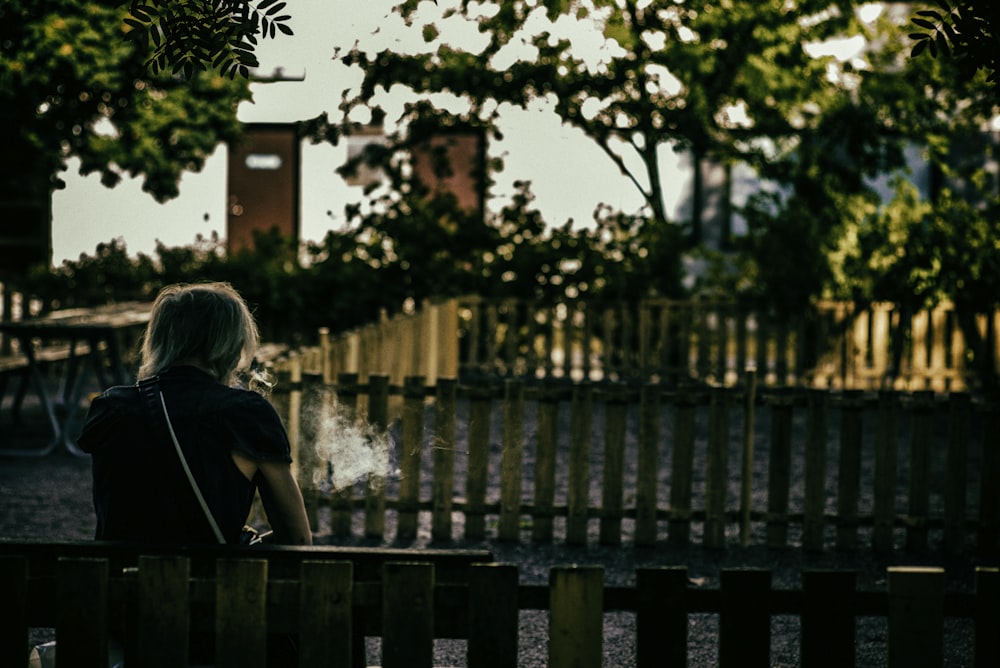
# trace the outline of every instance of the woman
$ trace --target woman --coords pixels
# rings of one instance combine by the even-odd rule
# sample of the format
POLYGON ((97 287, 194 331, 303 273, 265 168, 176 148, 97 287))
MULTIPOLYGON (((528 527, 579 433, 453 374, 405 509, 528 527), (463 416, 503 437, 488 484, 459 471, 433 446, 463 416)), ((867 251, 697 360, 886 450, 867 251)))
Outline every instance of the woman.
POLYGON ((156 298, 143 341, 138 385, 112 387, 93 401, 79 442, 80 448, 92 455, 94 504, 97 516, 96 539, 186 544, 217 542, 217 536, 185 472, 156 395, 157 384, 177 441, 209 511, 226 543, 238 543, 258 490, 277 543, 311 545, 312 538, 300 490, 292 475, 288 437, 273 406, 259 393, 238 387, 243 378, 250 388, 267 387, 266 380, 249 368, 260 341, 257 326, 241 296, 227 283, 166 286, 156 298), (155 402, 145 400, 139 385, 150 385, 155 402))

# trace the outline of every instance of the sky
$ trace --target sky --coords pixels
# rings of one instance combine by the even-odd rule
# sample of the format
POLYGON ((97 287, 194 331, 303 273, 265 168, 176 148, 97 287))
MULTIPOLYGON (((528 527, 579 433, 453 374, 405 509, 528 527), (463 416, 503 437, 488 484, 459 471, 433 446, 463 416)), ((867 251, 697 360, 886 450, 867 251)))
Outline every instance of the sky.
MULTIPOLYGON (((412 48, 421 41, 419 27, 409 30, 388 10, 393 3, 385 0, 290 0, 292 36, 262 41, 258 51, 261 75, 281 68, 288 77, 306 77, 300 82, 252 84, 253 102, 240 105, 239 119, 246 122, 291 122, 313 118, 325 111, 337 119, 341 92, 357 83, 361 77, 333 59, 334 49, 347 49, 358 39, 399 49, 412 48)), ((221 145, 199 173, 186 173, 180 183, 180 197, 161 205, 141 191, 140 180, 126 178, 112 190, 101 185, 97 176, 83 177, 78 175, 79 162, 71 161, 65 177, 68 186, 53 197, 53 264, 94 253, 97 244, 121 237, 131 254, 154 252, 157 240, 169 246, 189 245, 197 235, 225 234, 226 149, 221 145)), ((530 180, 536 197, 535 204, 549 223, 558 225, 571 218, 581 226, 589 223, 598 204, 605 203, 626 211, 637 211, 642 201, 634 186, 620 174, 607 157, 577 130, 561 125, 555 113, 541 105, 527 111, 510 109, 502 114, 503 141, 487 147, 491 155, 504 155, 505 167, 493 192, 501 196, 512 191, 512 180, 530 180)), ((346 157, 346 147, 315 146, 305 143, 302 150, 301 233, 303 240, 321 240, 327 230, 341 228, 344 205, 361 199, 359 188, 348 186, 334 171, 346 157)), ((452 26, 456 39, 476 39, 471 33, 452 26)), ((664 160, 678 160, 669 151, 664 160)), ((400 103, 389 96, 386 103, 400 103)))

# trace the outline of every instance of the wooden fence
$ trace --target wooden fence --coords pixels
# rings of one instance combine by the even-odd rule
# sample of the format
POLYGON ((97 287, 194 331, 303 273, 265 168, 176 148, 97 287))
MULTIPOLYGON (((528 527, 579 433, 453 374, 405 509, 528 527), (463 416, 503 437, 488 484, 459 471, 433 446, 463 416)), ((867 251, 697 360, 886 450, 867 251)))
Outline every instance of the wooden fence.
POLYGON ((502 541, 521 541, 653 545, 664 539, 677 546, 698 542, 711 549, 733 544, 799 545, 806 550, 854 549, 867 543, 874 551, 918 550, 937 543, 958 554, 972 543, 985 553, 997 549, 1000 524, 1000 402, 962 393, 760 388, 751 383, 731 388, 670 389, 658 384, 525 382, 524 378, 465 385, 443 377, 430 387, 421 376, 407 377, 402 386, 392 385, 388 376, 372 375, 365 384, 352 374, 342 374, 336 384, 324 384, 321 371, 302 366, 305 358, 293 356, 283 368, 274 400, 288 427, 315 529, 341 536, 361 534, 382 540, 394 528, 397 540, 416 539, 421 513, 429 513, 431 537, 438 540, 497 538, 502 541), (348 474, 361 454, 371 463, 367 471, 348 474), (320 527, 320 509, 329 514, 329 526, 320 527))
MULTIPOLYGON (((635 303, 598 304, 582 300, 547 306, 513 299, 499 300, 466 297, 426 304, 420 309, 332 337, 326 332, 320 336, 328 366, 328 381, 341 372, 357 373, 363 382, 369 374, 389 374, 394 385, 410 374, 429 378, 493 375, 582 380, 641 380, 677 384, 694 380, 723 385, 739 384, 747 370, 755 370, 760 384, 780 386, 795 385, 841 389, 962 390, 974 382, 966 363, 969 351, 954 308, 947 304, 908 315, 890 304, 874 304, 863 308, 847 303, 824 302, 793 320, 784 320, 750 305, 734 302, 648 299, 635 303)), ((995 373, 1000 372, 1000 311, 976 316, 983 347, 977 353, 995 373)))
POLYGON ((600 566, 555 566, 546 585, 520 585, 516 565, 470 564, 466 580, 438 580, 435 566, 414 553, 412 561, 386 562, 377 581, 354 577, 351 561, 311 560, 309 554, 296 555, 301 561, 298 572, 272 575, 267 554, 244 550, 221 556, 209 572, 194 568, 187 554, 138 556, 138 568, 113 570, 107 558, 63 557, 48 576, 39 576, 28 559, 14 555, 0 558, 0 581, 6 593, 0 607, 0 656, 8 666, 22 665, 28 628, 40 624, 56 628, 60 666, 106 667, 110 621, 114 612, 125 611, 137 640, 128 646, 138 664, 169 668, 187 665, 186 649, 192 629, 214 634, 219 666, 263 667, 269 633, 293 634, 300 650, 299 666, 364 666, 353 639, 359 623, 365 634, 381 637, 381 664, 386 668, 430 668, 434 663, 434 638, 466 638, 468 666, 510 668, 518 665, 520 612, 528 610, 548 611, 547 664, 551 668, 598 668, 603 665, 604 614, 620 610, 635 615, 634 666, 657 668, 688 665, 689 615, 718 615, 718 665, 724 668, 770 667, 772 615, 793 615, 800 619, 800 666, 855 666, 855 628, 861 616, 887 619, 886 655, 889 668, 919 668, 945 665, 945 619, 969 621, 973 629, 972 666, 993 667, 1000 659, 1000 570, 978 568, 973 593, 945 592, 945 572, 938 568, 889 567, 884 591, 857 591, 853 572, 803 572, 801 590, 773 590, 770 571, 752 569, 722 570, 718 590, 690 588, 685 567, 637 569, 634 586, 607 587, 600 566))

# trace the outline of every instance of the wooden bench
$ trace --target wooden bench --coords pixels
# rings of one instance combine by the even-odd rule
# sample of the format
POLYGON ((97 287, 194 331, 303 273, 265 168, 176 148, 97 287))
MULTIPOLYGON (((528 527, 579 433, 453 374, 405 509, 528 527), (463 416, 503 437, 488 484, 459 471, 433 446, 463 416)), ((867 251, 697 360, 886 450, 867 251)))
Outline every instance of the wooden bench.
MULTIPOLYGON (((16 353, 5 355, 0 355, 0 404, 2 404, 9 381, 15 378, 19 380, 17 392, 12 403, 12 413, 15 420, 19 419, 19 415, 30 379, 29 374, 30 368, 27 357, 22 353, 16 353)), ((40 368, 44 369, 50 365, 66 363, 73 359, 77 361, 90 353, 90 346, 85 342, 77 342, 74 351, 69 344, 55 344, 38 347, 34 352, 35 358, 40 368)), ((72 379, 73 375, 67 376, 72 379)))
POLYGON ((45 543, 0 541, 0 666, 26 666, 29 628, 55 628, 60 665, 106 666, 112 618, 130 620, 123 643, 127 665, 186 666, 191 633, 214 634, 218 666, 264 666, 268 634, 285 634, 296 638, 301 666, 365 666, 365 636, 383 637, 383 660, 413 652, 421 629, 434 629, 428 638, 469 637, 469 579, 472 565, 492 562, 489 550, 396 549, 355 547, 222 546, 170 547, 98 542, 45 543))

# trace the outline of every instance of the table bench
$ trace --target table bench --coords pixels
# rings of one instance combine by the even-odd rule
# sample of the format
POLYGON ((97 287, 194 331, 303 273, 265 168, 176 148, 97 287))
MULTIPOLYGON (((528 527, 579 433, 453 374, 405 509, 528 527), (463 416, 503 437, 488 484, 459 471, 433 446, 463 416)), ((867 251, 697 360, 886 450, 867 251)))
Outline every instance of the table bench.
MULTIPOLYGON (((414 651, 414 643, 433 643, 434 638, 469 638, 469 575, 474 565, 490 564, 493 555, 487 550, 445 549, 400 549, 373 547, 205 546, 140 546, 97 541, 57 543, 0 541, 0 666, 26 666, 29 628, 55 628, 60 662, 76 666, 106 666, 111 617, 131 620, 124 643, 126 665, 186 666, 189 633, 214 633, 218 666, 263 666, 268 634, 287 634, 297 639, 301 666, 365 666, 365 636, 382 636, 384 664, 390 665, 393 651, 402 656, 414 651)), ((482 642, 490 642, 484 626, 482 642)))

